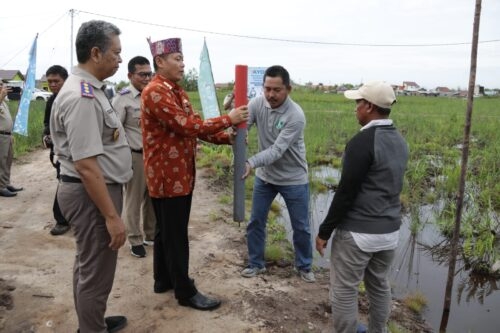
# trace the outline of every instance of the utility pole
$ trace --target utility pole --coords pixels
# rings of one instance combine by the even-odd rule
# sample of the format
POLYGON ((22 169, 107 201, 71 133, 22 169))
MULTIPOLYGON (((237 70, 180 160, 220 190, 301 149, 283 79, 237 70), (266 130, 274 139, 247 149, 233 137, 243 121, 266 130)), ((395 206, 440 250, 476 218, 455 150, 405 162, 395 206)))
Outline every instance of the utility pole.
POLYGON ((470 71, 467 104, 466 117, 464 129, 464 134, 459 185, 457 196, 454 231, 451 244, 447 282, 445 292, 445 297, 442 317, 440 325, 439 333, 445 333, 450 313, 453 284, 455 273, 456 259, 458 251, 458 245, 460 233, 461 215, 462 215, 467 167, 469 151, 469 142, 470 136, 474 89, 476 76, 479 30, 481 11, 481 0, 476 0, 473 28, 470 71))

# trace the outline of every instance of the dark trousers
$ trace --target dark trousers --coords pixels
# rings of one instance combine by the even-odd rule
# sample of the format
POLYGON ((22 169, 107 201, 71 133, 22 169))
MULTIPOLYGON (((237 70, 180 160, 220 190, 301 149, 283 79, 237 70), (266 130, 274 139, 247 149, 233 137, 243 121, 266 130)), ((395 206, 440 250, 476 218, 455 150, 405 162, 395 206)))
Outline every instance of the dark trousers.
POLYGON ((167 288, 174 288, 175 296, 178 299, 185 299, 190 298, 198 292, 193 281, 189 277, 189 256, 188 225, 190 214, 192 199, 192 194, 189 195, 171 198, 152 198, 157 224, 156 233, 154 241, 154 256, 153 260, 155 284, 167 288))
POLYGON ((68 223, 67 221, 62 214, 62 213, 60 209, 57 197, 57 193, 58 189, 57 188, 56 192, 53 205, 53 213, 54 219, 55 219, 57 224, 64 225, 68 225, 68 223))
MULTIPOLYGON (((55 196, 53 206, 53 215, 55 220, 57 224, 64 225, 68 225, 68 222, 64 217, 60 209, 57 197, 57 193, 59 186, 58 187, 55 196)), ((58 180, 60 177, 60 164, 57 160, 54 164, 54 154, 53 147, 51 147, 51 149, 49 157, 52 164, 56 170, 57 173, 56 176, 58 180)))

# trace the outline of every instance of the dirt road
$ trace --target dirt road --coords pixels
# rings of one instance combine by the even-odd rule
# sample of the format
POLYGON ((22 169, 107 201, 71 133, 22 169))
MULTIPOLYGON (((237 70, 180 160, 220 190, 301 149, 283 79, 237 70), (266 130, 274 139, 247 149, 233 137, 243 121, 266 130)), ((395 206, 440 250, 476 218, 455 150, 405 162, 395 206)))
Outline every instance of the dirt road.
MULTIPOLYGON (((331 332, 331 312, 328 297, 329 276, 327 271, 316 272, 317 283, 303 283, 290 266, 268 264, 268 272, 253 279, 242 278, 239 273, 245 266, 246 252, 244 222, 240 226, 232 221, 232 207, 221 204, 218 199, 219 195, 199 170, 194 195, 190 225, 191 275, 200 291, 222 298, 222 306, 213 312, 204 312, 178 306, 172 292, 161 294, 153 294, 152 249, 147 247, 148 257, 139 259, 131 256, 127 244, 119 250, 118 266, 113 288, 109 298, 107 315, 126 315, 129 323, 122 333, 185 333, 318 332, 331 332)), ((0 197, 0 332, 17 333, 39 332, 44 333, 74 333, 78 326, 72 298, 72 270, 75 248, 72 232, 56 237, 50 235, 49 231, 53 224, 52 205, 56 187, 55 170, 49 165, 47 150, 38 150, 16 161, 12 169, 12 183, 26 188, 14 198, 0 197)), ((427 325, 398 301, 394 299, 391 319, 410 332, 431 332, 427 325)), ((360 317, 366 324, 367 300, 360 297, 360 317)))
MULTIPOLYGON (((213 312, 204 312, 178 306, 172 292, 158 294, 152 293, 152 248, 147 248, 148 256, 141 259, 130 256, 128 244, 120 249, 117 270, 113 289, 109 297, 107 315, 124 314, 128 319, 128 324, 123 333, 160 332, 329 332, 328 277, 326 273, 317 273, 318 283, 308 284, 300 280, 291 267, 270 266, 268 273, 253 279, 242 278, 239 274, 245 263, 246 253, 244 223, 239 227, 231 218, 232 207, 220 205, 217 194, 208 189, 207 182, 199 171, 195 192, 190 226, 191 272, 200 291, 220 297, 224 304, 213 312)), ((72 268, 75 252, 72 232, 55 237, 48 234, 53 222, 51 207, 56 187, 55 170, 49 165, 47 150, 38 150, 16 161, 12 169, 12 183, 26 188, 14 198, 0 198, 0 279, 0 305, 0 332, 76 332, 77 322, 72 299, 72 268)))

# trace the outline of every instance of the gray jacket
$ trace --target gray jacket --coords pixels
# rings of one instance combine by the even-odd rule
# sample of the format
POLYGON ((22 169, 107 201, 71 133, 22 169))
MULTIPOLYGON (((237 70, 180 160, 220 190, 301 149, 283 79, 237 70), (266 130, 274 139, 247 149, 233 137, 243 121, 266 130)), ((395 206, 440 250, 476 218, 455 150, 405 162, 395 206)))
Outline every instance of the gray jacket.
POLYGON ((285 101, 278 109, 272 109, 264 96, 258 96, 250 101, 248 106, 250 114, 248 125, 249 129, 255 124, 258 134, 258 144, 259 152, 247 160, 252 168, 256 169, 256 176, 266 182, 277 185, 300 185, 308 183, 308 168, 306 158, 306 150, 304 140, 304 130, 306 123, 304 113, 300 106, 289 97, 285 101))

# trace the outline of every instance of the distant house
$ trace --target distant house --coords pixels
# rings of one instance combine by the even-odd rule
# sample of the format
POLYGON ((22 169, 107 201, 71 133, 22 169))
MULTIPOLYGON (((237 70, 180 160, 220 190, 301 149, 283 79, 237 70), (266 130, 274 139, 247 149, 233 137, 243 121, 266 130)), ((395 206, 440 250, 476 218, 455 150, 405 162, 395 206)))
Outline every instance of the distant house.
POLYGON ((22 73, 18 70, 0 70, 0 80, 5 83, 12 88, 8 95, 9 100, 19 100, 21 96, 22 90, 24 83, 24 77, 22 73))
MULTIPOLYGON (((474 97, 478 97, 485 96, 485 90, 483 86, 479 85, 475 85, 474 88, 473 95, 474 97)), ((468 90, 458 90, 460 91, 452 92, 454 93, 450 96, 456 97, 467 98, 468 96, 468 90)))
POLYGON ((465 98, 468 96, 468 91, 466 90, 460 90, 455 92, 451 95, 454 97, 465 98))
POLYGON ((405 94, 412 95, 416 95, 420 87, 417 83, 410 81, 403 81, 403 90, 405 94))
POLYGON ((49 91, 49 88, 47 79, 45 74, 44 73, 40 79, 41 80, 36 80, 36 87, 43 90, 48 91, 49 91))
POLYGON ((453 93, 454 92, 447 87, 443 87, 439 86, 440 87, 436 87, 435 90, 439 95, 440 96, 447 97, 452 95, 453 93))
POLYGON ((0 80, 4 82, 15 81, 24 81, 24 77, 22 73, 18 70, 0 70, 0 80))
POLYGON ((428 96, 429 94, 429 93, 426 89, 422 87, 423 88, 419 88, 415 93, 416 95, 421 96, 428 96))
POLYGON ((484 96, 485 95, 485 91, 484 86, 479 85, 475 85, 474 90, 474 96, 476 97, 480 96, 484 96))
POLYGON ((392 85, 392 86, 394 90, 396 95, 404 95, 404 86, 402 85, 392 85))

